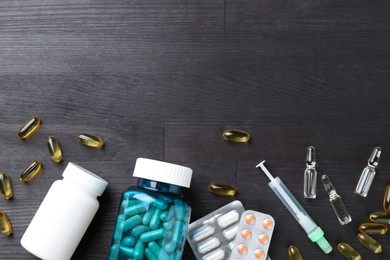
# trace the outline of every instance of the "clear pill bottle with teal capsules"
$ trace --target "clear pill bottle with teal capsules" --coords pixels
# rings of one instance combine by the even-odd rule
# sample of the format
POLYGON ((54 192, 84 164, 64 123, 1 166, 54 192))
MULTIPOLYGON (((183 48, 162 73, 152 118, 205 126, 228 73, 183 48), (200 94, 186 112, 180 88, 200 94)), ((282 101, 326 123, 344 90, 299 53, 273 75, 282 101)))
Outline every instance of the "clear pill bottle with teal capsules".
POLYGON ((145 259, 152 260, 156 259, 171 260, 176 260, 181 259, 184 248, 186 235, 190 219, 191 208, 187 202, 183 199, 182 192, 182 187, 189 188, 192 176, 192 169, 186 167, 164 162, 142 158, 138 158, 134 170, 133 176, 139 178, 137 186, 131 187, 123 193, 119 210, 113 234, 112 244, 109 255, 109 260, 124 260, 131 259, 138 260, 145 259))

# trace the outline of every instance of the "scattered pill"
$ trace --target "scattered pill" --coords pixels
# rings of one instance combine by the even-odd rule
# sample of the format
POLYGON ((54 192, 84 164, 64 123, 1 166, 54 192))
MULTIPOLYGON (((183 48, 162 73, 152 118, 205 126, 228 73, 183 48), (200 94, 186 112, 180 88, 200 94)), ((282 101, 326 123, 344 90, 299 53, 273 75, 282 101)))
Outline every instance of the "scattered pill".
POLYGON ((374 212, 370 214, 370 219, 372 222, 384 224, 390 224, 390 213, 384 212, 374 212))
POLYGON ((362 258, 360 254, 352 247, 349 244, 345 243, 339 243, 337 247, 339 252, 346 258, 350 260, 362 260, 362 258))
POLYGON ((248 229, 243 229, 241 232, 241 236, 245 239, 250 239, 251 237, 251 231, 248 229))
POLYGON ((371 234, 377 234, 384 235, 388 232, 388 228, 386 225, 377 223, 364 223, 360 225, 359 228, 360 231, 370 235, 371 234))
POLYGON ((41 162, 39 160, 35 160, 37 161, 34 161, 27 166, 20 176, 20 181, 25 182, 26 182, 30 181, 33 177, 37 175, 37 173, 41 170, 42 166, 41 162))
POLYGON ((256 249, 254 252, 254 254, 255 258, 260 259, 264 257, 265 256, 265 252, 261 249, 256 249))
POLYGON ((378 254, 382 252, 382 247, 375 239, 368 235, 363 232, 358 234, 358 239, 360 243, 368 249, 376 254, 378 254))
POLYGON ((220 260, 224 259, 225 253, 222 249, 218 249, 216 250, 215 250, 209 253, 202 258, 202 260, 220 260))
POLYGON ((240 130, 236 130, 230 129, 232 130, 225 130, 223 133, 223 138, 228 141, 234 142, 245 143, 249 141, 250 139, 250 134, 247 132, 240 130))
POLYGON ((0 212, 0 229, 3 234, 8 236, 12 234, 12 228, 11 224, 6 215, 1 209, 0 212))
POLYGON ((224 228, 237 221, 238 221, 240 216, 237 211, 233 210, 216 219, 218 224, 221 228, 224 228))
POLYGON ((209 191, 213 193, 218 195, 233 196, 237 193, 237 188, 233 186, 224 184, 216 183, 210 183, 208 187, 209 191))
POLYGON ((290 260, 303 260, 303 258, 301 254, 299 249, 295 246, 294 245, 290 245, 288 248, 288 254, 290 258, 290 260))
POLYGON ((48 139, 48 143, 47 141, 50 156, 52 159, 54 161, 58 163, 62 161, 63 158, 61 149, 59 144, 56 138, 52 136, 51 135, 48 139))
POLYGON ((213 237, 212 237, 198 244, 197 247, 198 252, 202 254, 206 253, 214 249, 219 246, 220 242, 217 238, 213 237))
POLYGON ((25 139, 35 132, 38 128, 41 122, 40 118, 36 116, 34 116, 23 125, 20 129, 18 133, 18 137, 21 139, 25 139))
POLYGON ((247 214, 245 217, 245 219, 246 223, 250 225, 254 224, 255 218, 255 216, 251 214, 247 214))
POLYGON ((263 244, 267 244, 269 240, 268 236, 265 234, 260 234, 258 238, 259 242, 263 244))
POLYGON ((383 207, 386 212, 390 212, 390 185, 388 185, 385 192, 384 197, 383 203, 383 207))
POLYGON ((8 175, 6 174, 8 173, 2 172, 4 173, 0 173, 0 191, 2 195, 5 199, 9 199, 12 198, 13 194, 11 183, 8 175))
POLYGON ((209 225, 204 225, 197 229, 192 232, 191 235, 192 239, 196 242, 197 242, 213 234, 214 232, 214 227, 213 227, 209 225))
POLYGON ((97 136, 89 134, 82 133, 77 136, 77 140, 81 143, 85 145, 90 147, 101 148, 104 146, 104 140, 101 138, 97 136))
POLYGON ((243 244, 239 244, 237 247, 237 252, 242 255, 246 254, 247 252, 247 246, 243 244))
POLYGON ((273 224, 272 220, 268 219, 264 219, 262 223, 263 227, 266 229, 271 229, 273 225, 273 224))

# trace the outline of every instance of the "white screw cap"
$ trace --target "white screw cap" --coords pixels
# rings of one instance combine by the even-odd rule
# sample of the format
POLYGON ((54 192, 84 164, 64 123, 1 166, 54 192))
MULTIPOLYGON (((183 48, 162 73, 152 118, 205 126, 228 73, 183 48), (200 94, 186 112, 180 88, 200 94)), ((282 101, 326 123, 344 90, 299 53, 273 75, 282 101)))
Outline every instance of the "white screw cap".
POLYGON ((187 167, 155 160, 143 158, 137 158, 136 162, 133 175, 134 177, 147 179, 160 182, 171 184, 188 188, 190 187, 192 175, 192 169, 187 167))

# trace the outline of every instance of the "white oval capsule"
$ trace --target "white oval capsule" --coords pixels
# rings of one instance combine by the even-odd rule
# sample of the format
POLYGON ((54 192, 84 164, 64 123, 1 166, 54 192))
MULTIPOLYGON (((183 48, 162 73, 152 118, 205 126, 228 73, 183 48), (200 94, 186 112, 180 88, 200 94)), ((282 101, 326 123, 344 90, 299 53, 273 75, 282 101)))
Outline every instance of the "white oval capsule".
POLYGON ((204 254, 219 246, 220 242, 217 238, 213 237, 202 242, 197 245, 197 249, 200 254, 204 254))
POLYGON ((238 221, 240 216, 238 212, 235 210, 233 210, 223 215, 217 219, 218 226, 222 228, 224 228, 232 224, 233 223, 238 221))
POLYGON ((213 227, 209 225, 205 225, 195 230, 191 233, 191 238, 192 236, 193 241, 197 242, 213 234, 214 232, 214 227, 213 227))
POLYGON ((234 226, 230 228, 223 231, 224 236, 227 240, 231 240, 231 239, 235 238, 236 235, 239 227, 239 225, 235 225, 237 226, 234 226))
POLYGON ((202 259, 205 260, 220 260, 224 259, 225 255, 225 253, 222 249, 218 249, 216 250, 215 250, 204 256, 203 257, 202 259))

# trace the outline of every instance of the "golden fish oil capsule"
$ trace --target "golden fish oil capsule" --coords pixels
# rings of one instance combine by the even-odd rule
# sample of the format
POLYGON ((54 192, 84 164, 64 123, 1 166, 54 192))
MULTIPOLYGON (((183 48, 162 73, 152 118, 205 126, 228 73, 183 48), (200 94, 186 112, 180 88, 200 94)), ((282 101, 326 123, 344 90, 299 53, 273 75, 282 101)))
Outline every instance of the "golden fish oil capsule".
POLYGON ((38 128, 40 126, 41 122, 40 118, 36 116, 34 116, 21 127, 18 133, 18 137, 21 139, 25 139, 35 132, 38 128))
POLYGON ((364 223, 359 226, 360 233, 361 232, 363 232, 367 234, 377 234, 384 235, 388 232, 388 228, 386 225, 377 223, 364 223))
POLYGON ((51 135, 48 139, 48 147, 50 156, 52 159, 54 161, 58 163, 62 161, 63 158, 61 149, 59 144, 56 138, 52 136, 51 135))
POLYGON ((385 192, 384 197, 383 203, 383 207, 386 212, 390 212, 390 185, 388 185, 385 192))
POLYGON ((303 258, 299 250, 296 246, 292 245, 291 244, 288 248, 288 254, 290 258, 290 260, 303 260, 303 258))
POLYGON ((78 141, 83 144, 90 147, 101 148, 104 146, 104 140, 101 138, 97 136, 89 134, 85 134, 83 133, 79 135, 78 134, 77 139, 78 141))
POLYGON ((231 129, 232 130, 225 130, 223 133, 223 138, 228 141, 234 142, 245 143, 249 141, 250 139, 250 135, 249 133, 244 131, 231 129))
POLYGON ((390 213, 384 212, 374 212, 370 214, 370 219, 372 222, 384 224, 390 224, 390 213))
POLYGON ((210 183, 208 187, 209 191, 215 194, 219 195, 234 196, 237 192, 237 188, 233 186, 224 184, 216 183, 210 183))
POLYGON ((0 173, 0 191, 2 195, 5 199, 9 199, 12 198, 13 194, 11 183, 9 178, 7 174, 5 173, 0 173))
POLYGON ((8 236, 12 234, 12 228, 11 224, 6 215, 1 209, 0 211, 0 227, 1 231, 3 234, 8 236))
POLYGON ((382 252, 382 247, 375 239, 368 235, 363 232, 358 234, 358 239, 360 243, 368 249, 376 254, 378 254, 382 252))
POLYGON ((362 260, 362 258, 360 254, 352 247, 349 244, 345 243, 339 243, 337 247, 339 252, 347 259, 352 260, 362 260))
POLYGON ((19 179, 23 182, 27 182, 31 180, 40 170, 42 166, 41 162, 38 160, 36 160, 29 164, 26 168, 21 174, 19 179))

